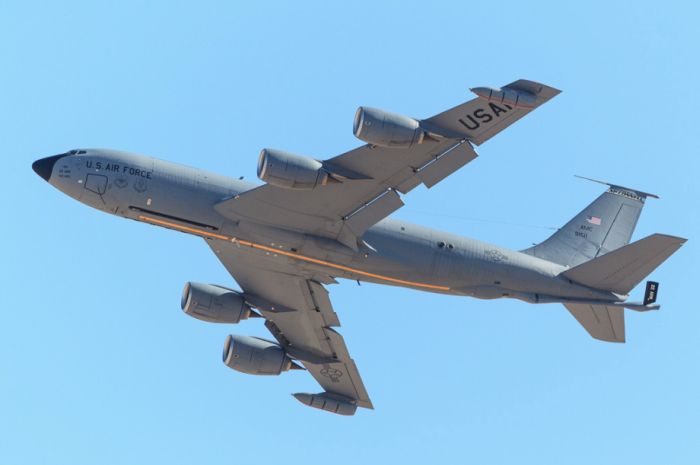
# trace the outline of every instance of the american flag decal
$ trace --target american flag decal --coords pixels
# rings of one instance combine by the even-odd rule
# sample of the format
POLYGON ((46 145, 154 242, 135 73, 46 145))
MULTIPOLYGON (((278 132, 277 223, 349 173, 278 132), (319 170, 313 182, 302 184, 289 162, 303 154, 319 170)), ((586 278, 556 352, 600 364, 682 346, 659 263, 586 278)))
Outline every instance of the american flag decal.
POLYGON ((586 221, 591 224, 597 225, 601 225, 601 218, 593 216, 587 216, 587 217, 586 221))

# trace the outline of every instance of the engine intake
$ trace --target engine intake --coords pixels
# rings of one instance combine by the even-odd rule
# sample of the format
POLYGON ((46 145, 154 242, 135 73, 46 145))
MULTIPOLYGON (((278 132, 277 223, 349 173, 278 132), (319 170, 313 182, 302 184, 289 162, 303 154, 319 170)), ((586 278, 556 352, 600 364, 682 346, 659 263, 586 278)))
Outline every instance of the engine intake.
POLYGON ((181 307, 186 314, 203 321, 218 323, 237 323, 250 317, 252 312, 250 307, 246 304, 243 296, 238 292, 216 285, 191 282, 186 282, 181 301, 181 307))
POLYGON ((296 189, 305 189, 309 190, 334 180, 327 171, 323 169, 322 163, 315 159, 278 150, 270 149, 263 149, 260 153, 257 170, 257 174, 260 179, 272 185, 283 188, 296 189))
POLYGON ((422 143, 426 135, 424 130, 420 128, 419 122, 412 118, 397 114, 391 113, 378 109, 366 107, 359 107, 355 115, 353 127, 354 136, 373 145, 385 147, 407 148, 422 143))
POLYGON ((225 342, 223 353, 223 361, 226 366, 233 369, 244 373, 256 375, 278 375, 285 371, 295 367, 292 361, 278 344, 261 338, 246 336, 229 335, 225 342))

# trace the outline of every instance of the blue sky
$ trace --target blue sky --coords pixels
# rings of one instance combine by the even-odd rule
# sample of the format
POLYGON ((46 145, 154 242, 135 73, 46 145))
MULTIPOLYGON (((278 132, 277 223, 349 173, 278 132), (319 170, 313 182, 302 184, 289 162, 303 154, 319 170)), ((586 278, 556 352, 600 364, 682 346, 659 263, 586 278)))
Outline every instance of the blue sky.
POLYGON ((0 2, 0 145, 2 152, 3 265, 0 269, 4 314, 0 328, 0 463, 103 464, 168 463, 459 463, 696 464, 700 453, 700 313, 696 300, 699 220, 698 213, 698 8, 690 2, 315 2, 4 2, 0 2), (186 317, 178 308, 182 284, 190 280, 232 285, 231 279, 200 239, 109 216, 81 205, 52 188, 30 170, 32 160, 78 147, 108 147, 138 152, 253 180, 258 150, 270 146, 324 159, 358 145, 350 130, 356 106, 369 105, 424 118, 470 98, 468 87, 502 85, 519 78, 539 80, 564 90, 559 97, 479 148, 479 159, 431 190, 417 188, 397 217, 518 249, 540 241, 600 193, 601 186, 572 178, 576 174, 605 179, 661 195, 646 205, 634 238, 662 231, 691 240, 652 276, 660 282, 661 312, 627 315, 627 345, 606 344, 590 339, 562 307, 439 296, 402 289, 345 282, 330 288, 345 336, 377 409, 346 419, 303 407, 288 394, 316 390, 313 380, 299 371, 276 378, 257 378, 231 371, 221 363, 220 352, 227 333, 265 335, 257 319, 234 327, 210 325, 186 317))

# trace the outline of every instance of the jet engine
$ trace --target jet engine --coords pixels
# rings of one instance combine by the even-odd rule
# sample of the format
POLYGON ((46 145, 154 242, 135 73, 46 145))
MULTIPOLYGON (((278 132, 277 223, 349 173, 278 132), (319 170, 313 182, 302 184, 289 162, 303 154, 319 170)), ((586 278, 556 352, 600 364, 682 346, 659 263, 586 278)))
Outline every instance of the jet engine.
POLYGON ((311 190, 320 185, 325 185, 329 182, 335 181, 323 167, 322 163, 312 158, 297 155, 279 150, 263 149, 260 153, 257 170, 257 174, 260 179, 272 185, 283 188, 311 190))
POLYGON ((218 323, 237 323, 250 317, 252 312, 240 293, 217 285, 188 282, 184 286, 181 302, 181 307, 187 315, 204 321, 218 323))
POLYGON ((298 368, 286 354, 284 350, 276 343, 261 338, 246 336, 229 335, 225 342, 223 353, 223 362, 230 368, 244 373, 256 375, 277 375, 292 368, 298 368))
POLYGON ((385 147, 407 148, 423 142, 426 135, 425 131, 421 129, 418 121, 412 118, 397 114, 391 113, 378 109, 366 107, 359 107, 355 115, 353 127, 354 136, 373 145, 385 147))

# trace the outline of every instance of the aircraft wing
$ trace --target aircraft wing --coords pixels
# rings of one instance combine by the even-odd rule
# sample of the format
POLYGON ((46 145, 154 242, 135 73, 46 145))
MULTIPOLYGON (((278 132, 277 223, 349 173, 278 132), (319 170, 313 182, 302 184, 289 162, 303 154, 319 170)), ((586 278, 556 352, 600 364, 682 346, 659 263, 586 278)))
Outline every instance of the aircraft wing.
POLYGON ((429 188, 477 157, 473 145, 479 145, 558 94, 559 90, 532 81, 518 80, 500 89, 477 88, 472 89, 479 97, 420 122, 420 126, 445 136, 437 138, 426 137, 424 141, 409 148, 388 148, 368 144, 322 162, 324 167, 340 174, 352 173, 341 182, 318 186, 311 190, 286 189, 266 184, 223 201, 215 207, 219 212, 235 221, 250 221, 335 239, 357 251, 362 234, 370 227, 402 206, 401 196, 421 184, 429 188), (532 100, 518 103, 517 95, 528 95, 532 100))
MULTIPOLYGON (((302 364, 326 392, 319 394, 294 394, 299 400, 310 405, 312 401, 326 403, 326 407, 331 407, 334 400, 340 400, 353 406, 351 414, 356 406, 373 408, 355 363, 350 356, 343 337, 332 328, 341 326, 331 304, 328 293, 324 286, 310 275, 304 276, 299 268, 288 267, 278 261, 268 261, 258 255, 253 257, 249 248, 232 243, 208 240, 207 243, 240 286, 248 303, 259 311, 266 320, 266 327, 290 356, 302 364)), ((342 414, 332 408, 319 407, 342 414)))

